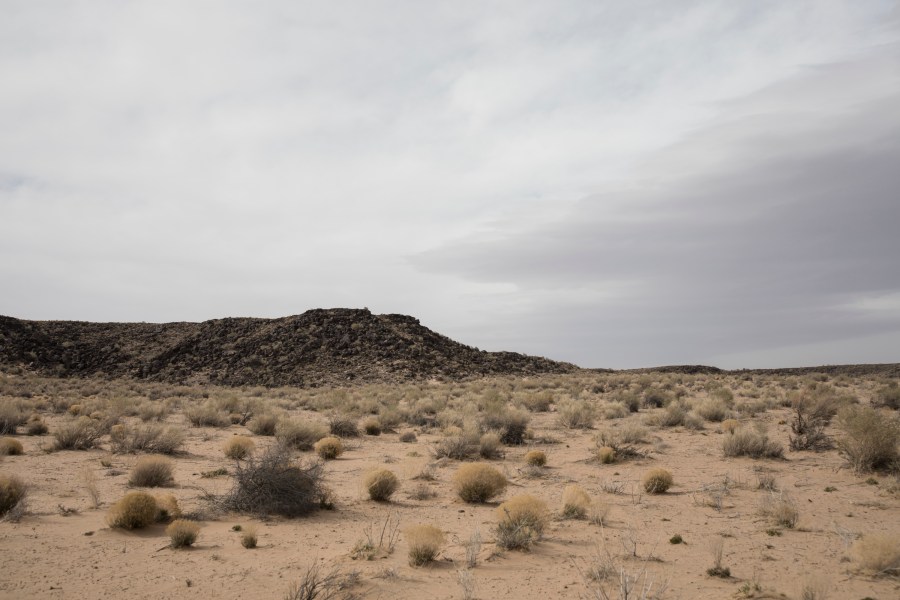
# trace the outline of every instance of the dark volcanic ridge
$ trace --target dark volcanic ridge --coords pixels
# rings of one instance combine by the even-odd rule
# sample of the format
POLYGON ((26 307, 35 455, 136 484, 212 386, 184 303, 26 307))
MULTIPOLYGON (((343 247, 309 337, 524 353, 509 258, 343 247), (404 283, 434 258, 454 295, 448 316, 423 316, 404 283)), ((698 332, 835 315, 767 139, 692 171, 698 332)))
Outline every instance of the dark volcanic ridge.
POLYGON ((300 386, 344 385, 350 383, 393 383, 432 379, 456 380, 493 375, 538 375, 578 371, 576 365, 510 352, 486 352, 454 341, 421 325, 416 318, 397 314, 375 315, 366 309, 316 309, 294 316, 275 319, 247 318, 227 318, 195 323, 97 323, 70 321, 32 321, 0 316, 0 366, 21 367, 40 374, 65 377, 131 378, 185 384, 300 386))

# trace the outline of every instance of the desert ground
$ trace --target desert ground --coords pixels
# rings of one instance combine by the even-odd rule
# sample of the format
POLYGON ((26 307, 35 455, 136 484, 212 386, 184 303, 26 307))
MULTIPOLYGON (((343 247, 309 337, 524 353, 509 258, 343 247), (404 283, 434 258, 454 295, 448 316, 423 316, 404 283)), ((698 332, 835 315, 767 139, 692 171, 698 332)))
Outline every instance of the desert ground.
POLYGON ((484 600, 540 598, 697 598, 886 599, 900 598, 900 486, 896 470, 898 382, 881 376, 580 372, 562 375, 314 389, 169 385, 128 380, 56 379, 13 368, 0 376, 0 426, 6 423, 7 456, 0 456, 0 485, 18 480, 28 491, 0 520, 0 598, 478 598, 484 600), (296 518, 267 513, 263 504, 234 509, 235 476, 261 466, 260 458, 285 443, 291 464, 314 470, 324 488, 315 510, 296 518), (116 502, 135 491, 178 500, 167 516, 195 522, 200 531, 191 545, 175 549, 165 521, 131 529, 115 525, 116 502), (460 498, 461 467, 488 464, 506 479, 485 502, 467 502, 460 498), (145 487, 130 481, 148 450, 172 462, 172 479, 165 487, 145 487), (399 485, 385 501, 371 500, 365 478, 380 468, 394 473, 399 485), (344 453, 325 461, 309 444, 337 432, 344 453), (225 445, 249 447, 251 439, 254 449, 243 459, 226 457, 225 445), (430 555, 419 524, 439 529, 430 555), (515 506, 530 506, 532 521, 514 521, 515 506), (241 540, 256 529, 257 546, 245 549, 241 540), (648 472, 661 469, 672 475, 669 487, 663 474, 646 481, 648 472), (512 519, 512 529, 497 526, 512 519))

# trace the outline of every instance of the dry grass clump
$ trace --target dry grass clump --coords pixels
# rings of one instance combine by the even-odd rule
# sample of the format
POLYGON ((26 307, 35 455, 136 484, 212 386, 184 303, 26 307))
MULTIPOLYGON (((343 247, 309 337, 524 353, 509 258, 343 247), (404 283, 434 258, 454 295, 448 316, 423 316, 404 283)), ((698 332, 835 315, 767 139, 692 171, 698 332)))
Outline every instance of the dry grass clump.
POLYGON ((170 460, 162 456, 154 455, 147 455, 139 458, 135 464, 128 482, 130 486, 139 487, 166 487, 174 485, 173 471, 174 467, 174 463, 170 460))
POLYGON ((362 428, 366 435, 377 436, 381 435, 382 431, 382 426, 380 421, 375 417, 369 417, 363 421, 362 428))
POLYGON ((733 434, 740 426, 739 420, 733 419, 724 419, 720 424, 720 428, 723 433, 733 434))
POLYGON ((596 454, 601 463, 608 464, 618 459, 624 460, 643 456, 646 454, 633 446, 634 441, 642 441, 647 431, 642 427, 627 427, 620 430, 608 429, 601 430, 595 438, 596 454))
POLYGON ((46 423, 39 414, 32 414, 25 425, 25 433, 30 436, 43 435, 48 433, 49 429, 46 423))
POLYGON ((263 436, 275 436, 279 420, 279 416, 269 413, 264 414, 256 415, 247 424, 247 428, 256 435, 263 436))
POLYGON ((167 522, 173 519, 181 518, 182 512, 174 495, 167 493, 161 494, 155 496, 157 507, 157 522, 167 522))
POLYGON ((497 433, 492 431, 484 434, 480 437, 478 447, 478 452, 481 457, 485 459, 498 459, 503 457, 504 453, 502 447, 500 435, 497 433))
POLYGON ((165 531, 170 539, 170 546, 173 548, 183 548, 190 547, 196 541, 199 534, 200 528, 198 524, 192 521, 183 519, 176 519, 167 526, 165 531))
POLYGON ((614 448, 610 446, 600 446, 596 451, 597 458, 601 464, 612 464, 616 459, 616 453, 614 448))
POLYGON ((860 570, 874 576, 900 576, 900 540, 897 536, 886 534, 874 534, 863 536, 855 542, 852 551, 855 563, 860 570))
POLYGON ((328 430, 323 424, 316 422, 284 419, 278 422, 275 433, 275 437, 281 445, 303 451, 311 450, 316 442, 328 435, 328 430))
POLYGON ((250 437, 238 435, 227 440, 223 446, 223 451, 226 457, 235 460, 241 460, 246 458, 252 454, 255 449, 255 443, 250 437))
POLYGON ((456 460, 465 460, 474 456, 479 449, 480 443, 480 438, 475 437, 470 433, 463 433, 463 434, 447 436, 443 438, 432 447, 431 451, 435 458, 450 458, 456 460))
POLYGON ((900 384, 896 381, 891 381, 886 385, 877 390, 874 397, 873 402, 876 406, 882 406, 896 410, 900 409, 900 384))
POLYGON ((541 467, 545 466, 547 462, 547 458, 546 454, 542 451, 538 450, 531 450, 525 454, 524 459, 525 463, 530 466, 541 467))
POLYGON ((185 433, 178 427, 166 427, 152 422, 131 427, 124 425, 114 425, 110 430, 110 441, 113 452, 120 453, 126 453, 143 452, 159 454, 175 454, 181 447, 185 438, 185 433))
POLYGON ((438 528, 431 525, 420 524, 409 527, 404 530, 404 534, 409 548, 408 552, 409 564, 412 566, 421 566, 433 561, 437 556, 445 540, 443 532, 438 528))
POLYGON ((417 437, 415 433, 411 431, 403 432, 399 437, 399 441, 403 443, 412 443, 417 441, 417 437))
POLYGON ((8 437, 0 438, 0 456, 17 455, 22 455, 24 451, 21 443, 16 439, 8 437))
POLYGON ((355 437, 359 436, 359 430, 357 426, 356 419, 353 415, 341 413, 332 413, 328 419, 329 431, 331 435, 344 438, 355 437))
POLYGON ((530 418, 527 412, 516 409, 497 408, 484 413, 481 418, 481 430, 494 431, 498 432, 501 443, 508 445, 519 445, 523 444, 530 418))
POLYGON ((27 495, 27 486, 19 477, 0 474, 0 517, 15 513, 16 509, 24 505, 24 501, 27 495))
POLYGON ((784 492, 771 492, 764 497, 759 510, 760 514, 770 519, 778 525, 789 528, 794 528, 799 520, 799 512, 795 501, 784 492))
POLYGON ((722 400, 716 399, 707 399, 699 404, 695 409, 698 414, 707 421, 714 422, 721 422, 729 417, 730 411, 727 405, 722 400))
POLYGON ((596 411, 594 405, 587 401, 570 400, 560 404, 557 411, 558 421, 563 427, 571 429, 592 429, 596 416, 596 411))
POLYGON ((727 457, 749 456, 753 458, 782 458, 784 450, 780 444, 769 439, 765 433, 746 429, 740 429, 731 434, 726 436, 723 442, 723 453, 727 457))
POLYGON ((571 519, 582 519, 586 517, 591 505, 591 500, 589 495, 581 486, 574 484, 570 484, 564 489, 562 497, 562 508, 561 513, 564 518, 571 519))
POLYGON ((315 443, 314 448, 318 456, 324 460, 334 460, 344 452, 344 448, 341 439, 337 437, 325 437, 315 443))
POLYGON ((838 424, 843 434, 837 441, 838 449, 857 472, 863 472, 894 467, 900 460, 898 449, 900 442, 900 419, 873 408, 862 406, 847 406, 838 413, 838 424))
POLYGON ((496 469, 484 463, 473 463, 461 466, 453 476, 453 483, 459 498, 468 503, 482 503, 502 493, 507 485, 506 477, 496 469))
POLYGON ((371 499, 375 501, 382 502, 388 501, 393 494, 399 487, 399 480, 395 474, 389 470, 385 469, 378 469, 369 473, 364 477, 363 486, 371 499))
POLYGON ((328 491, 324 485, 324 474, 322 465, 317 462, 295 464, 292 459, 290 449, 275 445, 258 458, 251 457, 246 461, 236 464, 233 489, 218 501, 224 509, 259 515, 277 515, 292 517, 305 515, 322 506, 328 500, 328 491))
POLYGON ((214 401, 210 400, 201 404, 187 407, 183 411, 185 416, 193 426, 197 427, 201 426, 220 427, 225 427, 231 424, 229 417, 221 411, 219 406, 214 401))
POLYGON ((499 522, 495 531, 496 544, 501 548, 528 550, 532 544, 540 539, 548 521, 548 513, 546 504, 541 500, 530 495, 520 495, 503 502, 496 510, 499 522))
POLYGON ((553 401, 552 393, 547 391, 526 395, 519 400, 519 403, 531 412, 548 412, 553 401))
POLYGON ((642 479, 642 485, 645 491, 650 494, 657 494, 666 492, 672 485, 674 481, 671 473, 664 469, 658 467, 647 472, 642 479))
POLYGON ((93 448, 109 428, 102 422, 83 415, 59 426, 53 433, 56 440, 56 450, 85 450, 93 448))
POLYGON ((244 527, 241 531, 240 542, 242 546, 247 549, 253 549, 257 547, 258 541, 258 531, 255 525, 251 525, 244 527))
POLYGON ((18 426, 24 424, 26 420, 26 416, 13 401, 4 400, 0 402, 0 435, 15 434, 18 426))
POLYGON ((118 501, 109 509, 106 519, 110 527, 126 529, 136 529, 148 526, 156 522, 159 516, 159 512, 156 500, 152 495, 144 492, 130 492, 118 501))

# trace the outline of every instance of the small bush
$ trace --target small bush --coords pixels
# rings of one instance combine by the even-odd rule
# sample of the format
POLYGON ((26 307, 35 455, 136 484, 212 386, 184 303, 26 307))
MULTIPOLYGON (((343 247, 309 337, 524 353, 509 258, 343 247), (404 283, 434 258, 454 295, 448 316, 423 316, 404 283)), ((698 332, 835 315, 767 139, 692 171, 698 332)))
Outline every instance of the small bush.
POLYGON ((721 431, 725 433, 731 434, 735 432, 740 426, 739 420, 733 419, 726 419, 721 422, 720 427, 721 431))
POLYGON ((837 445, 840 452, 858 473, 893 467, 900 459, 898 452, 898 443, 900 443, 900 419, 890 416, 873 408, 862 406, 846 406, 838 415, 838 424, 843 434, 838 440, 837 445))
POLYGON ((53 434, 56 440, 56 450, 85 450, 93 448, 106 432, 102 423, 84 415, 58 427, 53 434))
POLYGON ((275 436, 278 441, 281 445, 303 451, 311 450, 316 442, 325 437, 328 433, 327 428, 322 424, 315 422, 284 419, 279 422, 276 429, 275 436))
POLYGON ((454 475, 453 482, 457 493, 462 500, 468 503, 482 503, 502 493, 508 484, 504 475, 489 465, 482 463, 474 463, 461 466, 454 475))
POLYGON ((258 458, 251 458, 244 462, 236 463, 233 489, 219 501, 224 509, 260 515, 279 515, 287 517, 303 516, 322 506, 329 496, 324 484, 323 469, 321 463, 295 464, 292 459, 290 449, 275 445, 258 458))
POLYGON ((380 469, 371 472, 366 475, 363 481, 363 485, 372 500, 381 502, 388 501, 399 486, 399 480, 393 472, 385 469, 380 469))
POLYGON ((258 537, 257 528, 253 524, 242 529, 241 532, 240 541, 242 546, 247 549, 253 549, 257 547, 258 541, 258 537))
POLYGON ((40 415, 34 414, 28 420, 25 426, 26 428, 26 434, 30 436, 43 435, 48 433, 49 429, 46 423, 40 415))
POLYGON ((616 457, 616 453, 613 447, 607 446, 602 446, 597 449, 596 454, 598 459, 601 464, 610 464, 615 462, 616 457))
POLYGON ((276 431, 279 420, 278 416, 268 413, 266 414, 257 415, 248 422, 247 426, 250 431, 256 435, 263 436, 274 436, 276 431))
POLYGON ((432 449, 432 454, 437 458, 450 458, 456 460, 465 460, 474 456, 478 448, 479 439, 466 434, 460 434, 446 437, 437 442, 432 449))
POLYGON ((335 413, 329 416, 328 422, 331 435, 344 438, 357 437, 359 433, 355 417, 348 414, 335 413))
POLYGON ((158 510, 156 499, 150 494, 143 492, 130 492, 114 504, 107 513, 107 522, 112 528, 133 529, 143 528, 157 522, 158 510))
POLYGON ((527 452, 524 458, 526 464, 537 467, 542 467, 546 465, 547 461, 546 455, 543 451, 537 450, 532 450, 527 452))
POLYGON ((799 520, 799 513, 796 503, 786 494, 782 492, 774 492, 765 496, 760 505, 760 514, 767 517, 778 525, 789 528, 794 528, 799 520))
POLYGON ((548 412, 553 399, 551 392, 541 392, 536 394, 531 394, 521 399, 520 402, 526 409, 532 412, 548 412))
POLYGON ((900 386, 897 381, 893 381, 878 390, 875 395, 873 402, 876 406, 881 406, 896 410, 900 409, 900 386))
POLYGON ((343 445, 340 438, 336 437, 325 437, 317 442, 314 446, 315 451, 322 460, 332 460, 341 455, 344 451, 343 445))
POLYGON ((382 431, 382 427, 380 422, 376 417, 371 417, 364 420, 362 424, 362 428, 366 435, 377 436, 381 435, 382 431))
POLYGON ((184 415, 194 427, 204 426, 217 427, 219 428, 228 426, 231 422, 228 416, 222 412, 217 404, 211 400, 202 404, 188 407, 184 409, 184 415))
POLYGON ((156 521, 162 523, 167 522, 182 517, 182 512, 174 495, 170 494, 160 494, 155 497, 157 508, 157 512, 156 521))
POLYGON ((501 442, 507 445, 519 445, 523 444, 525 435, 530 418, 529 414, 525 411, 513 409, 514 410, 500 409, 487 412, 481 417, 481 426, 483 430, 493 431, 497 431, 501 442))
POLYGON ((445 539, 443 534, 440 529, 431 525, 425 525, 422 524, 409 527, 403 531, 409 547, 408 553, 409 563, 412 566, 422 566, 432 561, 436 558, 445 539))
POLYGON ((173 472, 174 465, 172 461, 161 456, 153 455, 148 455, 138 459, 133 468, 129 481, 129 485, 136 487, 166 487, 174 485, 173 472))
POLYGON ((657 494, 666 492, 673 485, 673 478, 671 473, 665 469, 657 468, 649 471, 645 474, 642 480, 642 484, 645 491, 650 494, 657 494))
POLYGON ((499 522, 495 531, 496 542, 498 546, 504 549, 517 549, 528 550, 532 544, 541 538, 548 520, 547 506, 544 502, 530 495, 521 495, 512 498, 499 506, 496 510, 499 522))
POLYGON ((581 401, 571 400, 559 405, 558 410, 558 422, 564 427, 571 429, 592 429, 596 417, 594 405, 586 401, 581 401))
POLYGON ((688 410, 686 406, 680 402, 673 402, 669 404, 661 415, 656 415, 657 419, 657 424, 662 427, 674 427, 684 425, 685 421, 688 416, 688 410))
POLYGON ((727 405, 722 400, 708 399, 700 404, 696 409, 697 413, 706 420, 712 422, 721 422, 729 417, 730 411, 727 405))
POLYGON ((0 456, 9 455, 23 455, 23 446, 19 441, 13 438, 5 437, 0 439, 0 456))
POLYGON ((727 457, 749 456, 753 458, 782 458, 784 449, 780 444, 769 439, 764 433, 745 429, 740 429, 725 437, 723 444, 723 453, 727 457))
POLYGON ((6 475, 0 474, 0 518, 8 514, 19 506, 24 505, 24 501, 27 495, 27 486, 22 480, 15 476, 6 475))
POLYGON ((170 546, 173 548, 183 548, 190 547, 196 541, 199 534, 200 528, 198 524, 192 521, 183 519, 178 519, 171 522, 166 528, 166 533, 170 538, 170 546))
POLYGON ((0 435, 6 435, 15 434, 18 426, 24 424, 26 419, 25 415, 13 401, 4 400, 0 402, 0 435))
POLYGON ((571 484, 566 486, 563 492, 562 499, 563 504, 561 513, 564 518, 573 519, 582 519, 586 517, 591 504, 591 500, 589 495, 582 487, 575 484, 571 484))
POLYGON ((181 447, 185 438, 184 432, 180 429, 175 427, 166 427, 153 423, 147 423, 130 428, 124 425, 115 425, 110 430, 110 439, 113 452, 120 453, 126 453, 143 452, 159 454, 175 454, 181 447))
POLYGON ((412 443, 417 441, 417 437, 415 433, 410 431, 402 433, 399 437, 399 441, 405 443, 412 443))
POLYGON ((900 539, 896 535, 884 534, 873 534, 863 536, 855 542, 852 551, 855 562, 860 570, 875 576, 900 576, 900 539))
POLYGON ((255 443, 251 438, 238 435, 231 438, 226 441, 223 447, 223 451, 226 457, 235 460, 241 460, 246 458, 252 454, 255 448, 255 443))
POLYGON ((479 444, 479 455, 485 459, 497 459, 503 457, 503 451, 501 445, 501 437, 495 432, 487 432, 480 437, 479 444))

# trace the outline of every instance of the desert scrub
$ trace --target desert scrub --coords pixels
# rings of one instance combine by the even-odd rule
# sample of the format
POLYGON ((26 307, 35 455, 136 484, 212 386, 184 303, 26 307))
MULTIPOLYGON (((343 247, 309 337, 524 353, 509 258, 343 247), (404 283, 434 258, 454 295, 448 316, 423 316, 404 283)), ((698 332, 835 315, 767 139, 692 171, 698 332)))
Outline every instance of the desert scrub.
POLYGON ((765 433, 746 429, 740 429, 726 436, 723 442, 723 452, 726 457, 748 456, 754 458, 782 458, 784 450, 780 444, 769 439, 765 433))
POLYGON ((359 430, 357 426, 356 419, 353 415, 341 413, 332 413, 328 418, 329 431, 331 435, 344 438, 359 437, 359 430))
POLYGON ((795 501, 783 492, 777 492, 773 491, 766 495, 760 504, 759 513, 768 518, 778 525, 789 528, 794 528, 799 520, 799 512, 795 501))
POLYGON ((23 446, 18 440, 9 437, 0 438, 0 456, 19 455, 23 455, 23 446))
POLYGON ((43 435, 48 433, 49 429, 46 423, 39 414, 32 414, 25 425, 26 434, 30 436, 43 435))
POLYGON ((315 443, 314 448, 318 456, 324 460, 334 460, 344 452, 343 445, 340 438, 336 437, 325 437, 315 443))
POLYGON ((25 415, 13 401, 3 400, 0 403, 0 435, 15 434, 18 426, 24 424, 26 419, 25 415))
POLYGON ((614 448, 610 446, 601 446, 596 450, 596 454, 598 461, 602 464, 612 464, 616 459, 616 453, 614 448))
POLYGON ((227 415, 222 412, 215 401, 210 400, 201 404, 187 407, 183 411, 185 416, 193 426, 197 427, 204 426, 217 427, 219 428, 228 426, 231 422, 227 415))
POLYGON ((134 529, 146 527, 156 522, 159 513, 156 499, 151 495, 144 492, 130 492, 114 504, 109 510, 106 517, 107 522, 111 528, 134 529))
POLYGON ((502 448, 500 435, 495 432, 491 431, 482 435, 479 440, 478 452, 480 457, 486 459, 498 459, 503 457, 504 453, 502 448))
POLYGON ((547 461, 546 455, 543 451, 537 450, 531 450, 525 454, 524 460, 527 465, 538 467, 542 467, 546 465, 547 461))
POLYGON ((497 432, 502 443, 508 445, 519 445, 523 444, 530 418, 529 414, 525 411, 500 407, 486 412, 481 417, 481 430, 493 431, 497 432))
POLYGON ((182 514, 181 510, 174 495, 170 494, 159 494, 154 496, 157 506, 157 511, 156 522, 168 522, 174 519, 180 518, 182 514))
POLYGON ((131 453, 142 452, 160 454, 175 454, 181 447, 185 438, 184 432, 180 428, 163 426, 155 423, 146 423, 132 427, 121 424, 112 426, 110 430, 110 439, 112 451, 116 453, 131 453))
POLYGON ((557 411, 558 417, 558 421, 563 427, 571 429, 592 429, 595 419, 595 409, 594 405, 587 401, 570 400, 560 404, 557 411))
POLYGON ((393 494, 399 487, 399 480, 394 473, 386 469, 379 469, 369 473, 364 477, 363 486, 370 498, 375 501, 383 502, 388 501, 393 494))
POLYGON ((847 406, 838 413, 838 425, 842 433, 837 442, 839 451, 856 471, 861 473, 881 469, 890 468, 899 462, 898 443, 900 443, 900 419, 873 408, 862 406, 847 406))
POLYGON ((134 465, 128 484, 134 487, 166 487, 174 485, 173 471, 174 463, 170 460, 162 456, 155 455, 141 456, 134 465))
POLYGON ((411 431, 403 432, 399 437, 399 441, 403 443, 412 443, 417 441, 417 437, 415 433, 411 431))
POLYGON ((673 485, 673 475, 668 471, 661 468, 656 468, 649 471, 645 474, 642 480, 642 486, 647 493, 654 494, 658 494, 666 492, 673 485))
POLYGON ((274 445, 258 458, 252 457, 245 462, 236 463, 233 488, 217 502, 225 509, 259 515, 275 515, 293 517, 305 515, 321 507, 328 500, 328 491, 324 484, 324 472, 320 462, 296 463, 292 460, 290 449, 274 445))
POLYGON ((170 539, 170 547, 175 548, 184 548, 189 547, 196 542, 200 529, 199 525, 193 521, 182 519, 176 519, 167 526, 165 531, 170 539))
POLYGON ((241 546, 247 549, 253 549, 257 547, 258 543, 258 531, 256 525, 250 525, 236 530, 241 532, 240 539, 241 546))
POLYGON ((15 476, 0 474, 0 518, 12 511, 23 502, 27 495, 27 486, 22 480, 15 476))
POLYGON ((57 427, 53 434, 56 440, 56 450, 85 450, 93 448, 106 432, 103 422, 97 421, 84 415, 57 427))
POLYGON ((432 448, 432 453, 435 458, 449 458, 457 460, 465 460, 474 456, 479 449, 480 439, 470 434, 463 434, 447 436, 438 441, 432 448))
POLYGON ((235 460, 241 460, 246 458, 252 454, 255 448, 255 444, 253 440, 246 436, 237 435, 227 440, 223 446, 223 451, 226 457, 235 460))
POLYGON ((482 463, 473 463, 461 466, 453 476, 453 483, 458 496, 467 503, 482 503, 502 493, 508 484, 504 475, 489 465, 482 463))
POLYGON ((261 436, 274 436, 276 431, 279 420, 278 416, 270 413, 266 413, 255 416, 248 422, 247 427, 253 434, 261 436))
POLYGON ((732 434, 740 427, 739 421, 735 419, 724 419, 720 424, 720 429, 723 433, 732 434))
POLYGON ((570 484, 565 487, 562 496, 562 508, 561 513, 563 518, 572 519, 582 519, 586 517, 591 505, 591 499, 587 492, 580 486, 576 484, 570 484))
POLYGON ((499 520, 495 533, 496 542, 499 548, 528 550, 532 544, 541 538, 548 521, 547 506, 543 501, 530 495, 520 495, 503 502, 495 511, 499 520))
POLYGON ((700 403, 695 409, 698 414, 707 421, 714 422, 721 422, 729 417, 730 411, 727 405, 722 400, 714 399, 707 399, 700 403))
POLYGON ((852 551, 854 561, 859 570, 871 575, 880 576, 900 576, 900 540, 895 536, 884 534, 872 534, 863 536, 855 542, 852 551))
POLYGON ((433 561, 436 558, 445 539, 442 531, 433 525, 420 524, 409 527, 404 530, 404 536, 408 545, 408 552, 409 564, 412 566, 421 566, 433 561))
POLYGON ((328 433, 327 427, 317 422, 285 419, 278 422, 276 429, 275 436, 279 443, 282 445, 302 451, 311 450, 316 442, 325 437, 328 433))
POLYGON ((900 409, 900 386, 897 381, 892 381, 878 390, 877 391, 873 400, 873 402, 876 406, 881 406, 897 410, 900 409))
POLYGON ((377 418, 373 417, 369 417, 363 421, 362 428, 366 435, 377 436, 381 435, 382 431, 382 427, 380 422, 377 418))

